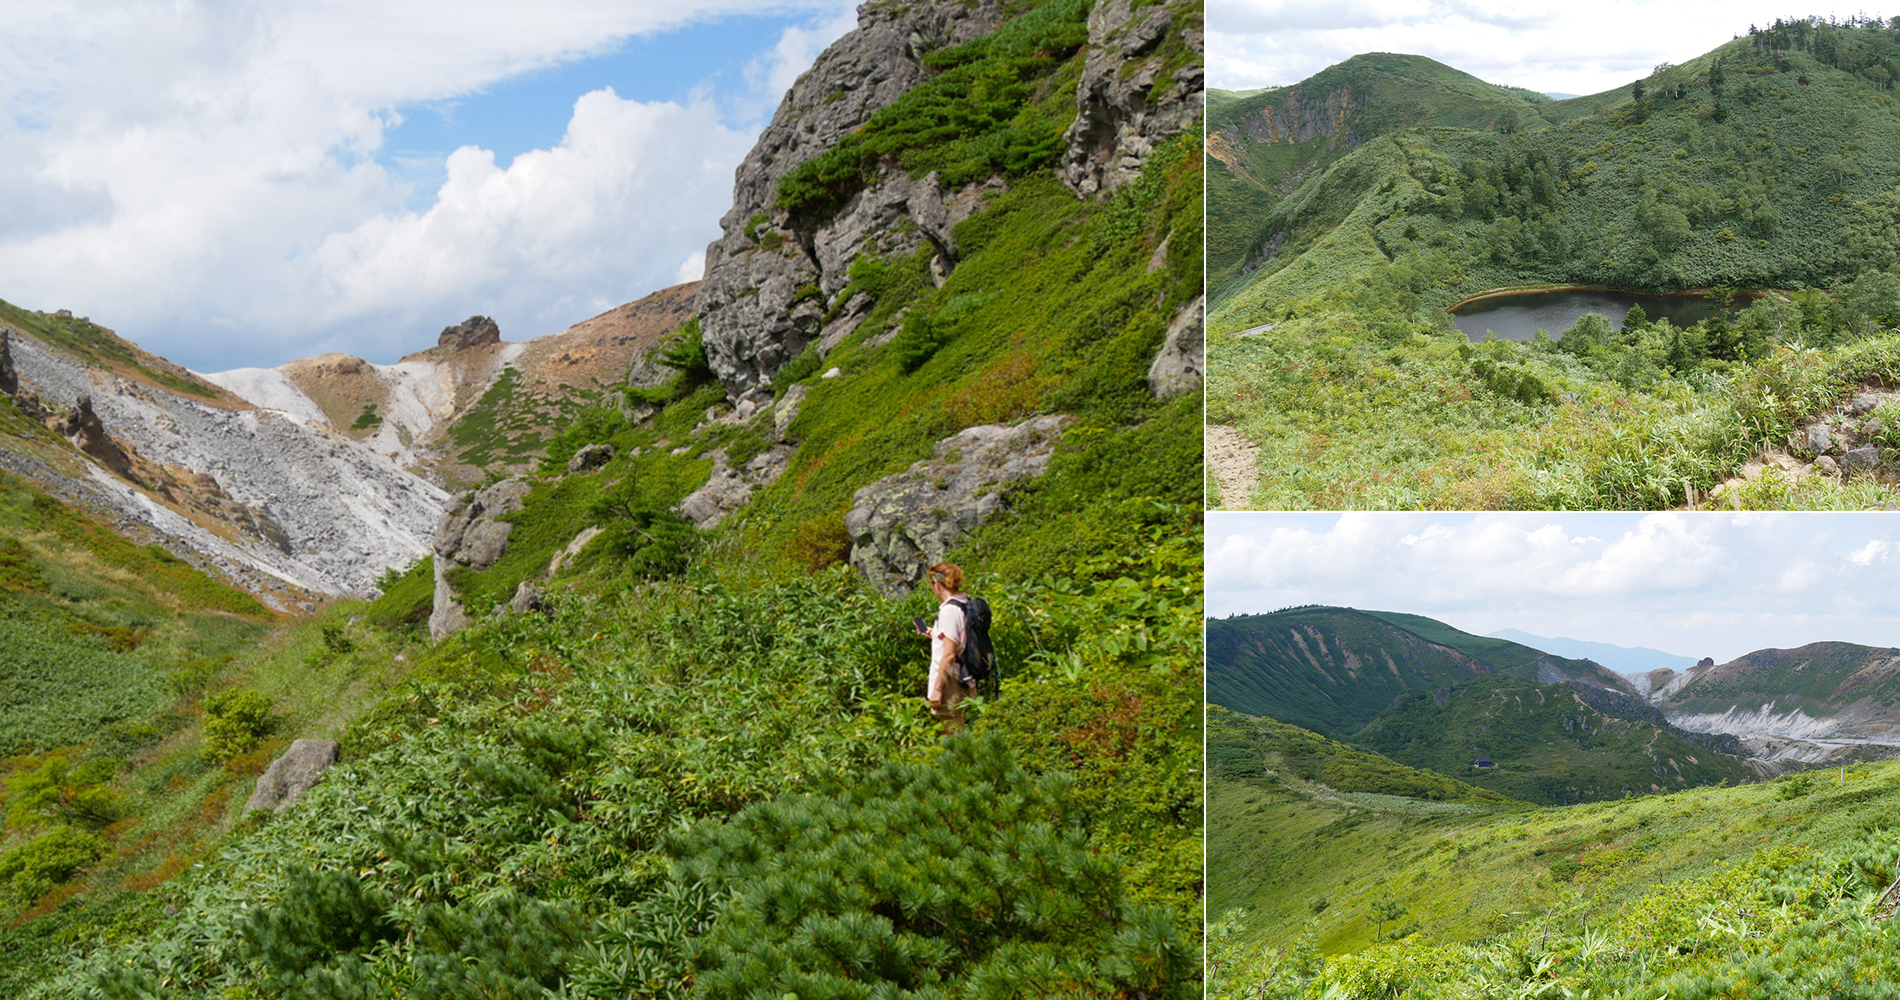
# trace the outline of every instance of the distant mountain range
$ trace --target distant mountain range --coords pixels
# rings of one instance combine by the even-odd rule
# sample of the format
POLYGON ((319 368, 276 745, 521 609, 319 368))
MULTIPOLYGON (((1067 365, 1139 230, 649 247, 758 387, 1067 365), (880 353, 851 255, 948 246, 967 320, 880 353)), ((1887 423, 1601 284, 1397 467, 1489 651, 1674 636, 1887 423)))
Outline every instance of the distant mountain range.
POLYGON ((1826 641, 1790 650, 1760 650, 1720 665, 1656 651, 1569 640, 1557 642, 1511 629, 1483 638, 1418 615, 1311 606, 1208 621, 1208 700, 1235 711, 1289 723, 1411 766, 1438 771, 1519 799, 1555 803, 1755 778, 1818 763, 1891 755, 1900 743, 1900 650, 1826 641), (1610 670, 1595 657, 1559 653, 1612 652, 1631 662, 1674 662, 1630 677, 1610 670))
POLYGON ((1501 638, 1567 657, 1590 659, 1620 673, 1628 674, 1643 673, 1662 668, 1685 670, 1695 665, 1697 658, 1641 647, 1622 647, 1606 643, 1560 637, 1553 638, 1535 635, 1515 629, 1502 629, 1488 634, 1492 637, 1501 638))

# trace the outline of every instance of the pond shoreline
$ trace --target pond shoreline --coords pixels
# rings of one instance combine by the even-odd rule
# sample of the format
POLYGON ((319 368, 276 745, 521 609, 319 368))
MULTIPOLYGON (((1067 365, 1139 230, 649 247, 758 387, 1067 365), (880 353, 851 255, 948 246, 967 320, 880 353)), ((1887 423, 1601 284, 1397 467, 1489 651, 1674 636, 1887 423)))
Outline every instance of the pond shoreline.
MULTIPOLYGON (((1562 292, 1597 292, 1622 295, 1663 297, 1684 296, 1706 297, 1713 286, 1668 292, 1641 291, 1611 286, 1576 284, 1556 284, 1498 287, 1470 296, 1445 307, 1447 313, 1452 314, 1469 305, 1489 299, 1519 295, 1562 292)), ((1748 302, 1774 293, 1770 291, 1746 291, 1736 290, 1734 302, 1748 302)))

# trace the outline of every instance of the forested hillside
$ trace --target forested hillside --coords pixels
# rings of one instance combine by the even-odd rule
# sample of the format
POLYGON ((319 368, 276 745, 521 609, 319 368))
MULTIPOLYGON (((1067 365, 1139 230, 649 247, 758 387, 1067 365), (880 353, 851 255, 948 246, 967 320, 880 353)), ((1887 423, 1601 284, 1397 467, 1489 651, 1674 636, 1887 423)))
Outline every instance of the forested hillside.
MULTIPOLYGON (((1867 507, 1898 501, 1900 404, 1887 391, 1900 365, 1900 284, 1892 225, 1900 182, 1900 102, 1890 88, 1900 28, 1856 17, 1845 22, 1783 21, 1599 95, 1508 107, 1515 96, 1418 80, 1353 91, 1354 111, 1329 138, 1296 133, 1234 159, 1209 143, 1210 193, 1260 189, 1231 203, 1210 197, 1210 234, 1223 234, 1214 274, 1210 423, 1233 426, 1260 451, 1242 477, 1253 507, 1651 508, 1676 506, 1867 507), (1707 290, 1712 303, 1740 306, 1690 326, 1641 313, 1584 319, 1531 340, 1472 343, 1450 325, 1446 309, 1482 292, 1574 286, 1644 291, 1707 290)), ((1363 73, 1376 57, 1359 57, 1320 75, 1363 73)), ((1293 90, 1319 94, 1319 76, 1293 90)))
POLYGON ((1408 693, 1448 688, 1492 673, 1542 684, 1575 680, 1589 687, 1634 694, 1625 679, 1590 661, 1565 659, 1505 640, 1472 635, 1420 615, 1307 605, 1262 615, 1243 615, 1207 620, 1207 700, 1230 710, 1279 719, 1339 739, 1349 738, 1408 693))
MULTIPOLYGON (((272 623, 247 606, 222 611, 245 635, 203 673, 140 702, 161 730, 130 750, 78 728, 37 727, 8 761, 0 861, 0 982, 26 997, 1199 996, 1202 948, 1201 484, 1198 337, 1200 317, 1199 4, 867 4, 862 23, 801 79, 761 145, 835 134, 817 149, 749 160, 692 318, 635 365, 621 397, 572 419, 532 476, 498 480, 451 506, 430 558, 386 577, 374 602, 339 602, 315 618, 272 623), (994 610, 1001 692, 966 704, 969 724, 949 736, 921 702, 928 645, 909 624, 935 607, 916 564, 949 556, 994 610), (337 738, 338 760, 302 799, 280 811, 245 810, 258 770, 293 739, 337 738), (941 509, 951 488, 970 493, 923 538, 864 514, 871 497, 919 497, 941 509), (781 340, 747 345, 732 317, 782 293, 781 340), (75 810, 96 791, 126 808, 109 821, 75 810), (888 74, 850 95, 833 78, 844 72, 888 74), (945 216, 890 209, 893 190, 945 216), (1029 458, 995 451, 1025 437, 1043 449, 1029 458), (811 267, 810 287, 763 278, 811 267)), ((21 535, 31 572, 52 576, 38 535, 21 535)))

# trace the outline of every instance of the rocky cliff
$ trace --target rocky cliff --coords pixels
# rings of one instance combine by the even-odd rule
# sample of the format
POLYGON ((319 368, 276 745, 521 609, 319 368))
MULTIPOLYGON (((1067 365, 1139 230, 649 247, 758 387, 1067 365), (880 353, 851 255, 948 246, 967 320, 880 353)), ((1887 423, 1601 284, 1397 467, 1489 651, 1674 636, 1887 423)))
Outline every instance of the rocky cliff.
POLYGON ((826 334, 822 320, 832 297, 849 281, 844 268, 855 255, 870 249, 885 255, 908 252, 931 231, 940 240, 955 220, 946 199, 968 206, 976 192, 944 192, 931 176, 914 182, 900 172, 865 191, 831 222, 812 231, 794 231, 785 212, 776 207, 779 181, 794 167, 822 153, 927 77, 921 58, 926 52, 970 41, 994 30, 1001 19, 999 3, 985 0, 977 3, 866 4, 860 11, 860 25, 829 47, 787 93, 770 123, 736 172, 733 206, 721 220, 723 235, 708 247, 706 272, 697 300, 708 361, 734 401, 757 392, 778 368, 826 334), (920 232, 899 232, 890 224, 903 215, 916 216, 920 232))
MULTIPOLYGON (((1008 185, 1001 175, 955 185, 887 163, 834 213, 816 225, 799 220, 779 204, 779 184, 788 172, 829 148, 933 74, 923 56, 994 32, 1005 19, 994 0, 973 3, 865 4, 858 27, 829 48, 789 92, 757 144, 736 173, 734 205, 721 221, 723 236, 708 247, 706 273, 697 301, 709 363, 733 401, 761 396, 776 371, 811 346, 824 355, 857 330, 869 306, 864 296, 839 299, 851 283, 850 264, 865 255, 891 260, 931 247, 931 279, 937 283, 958 264, 957 226, 1008 185)), ((1203 87, 1201 4, 1181 0, 1135 8, 1129 0, 1105 0, 1088 17, 1088 51, 1075 92, 1076 115, 1065 133, 1058 174, 1081 197, 1106 197, 1137 175, 1156 146, 1192 128, 1200 118, 1203 87)))

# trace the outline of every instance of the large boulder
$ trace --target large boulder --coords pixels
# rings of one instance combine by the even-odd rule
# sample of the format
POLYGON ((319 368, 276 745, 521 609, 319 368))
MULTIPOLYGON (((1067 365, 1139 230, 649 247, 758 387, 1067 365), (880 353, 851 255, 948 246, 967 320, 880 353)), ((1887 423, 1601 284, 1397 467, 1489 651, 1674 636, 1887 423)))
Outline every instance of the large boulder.
POLYGON ((1204 371, 1204 312, 1205 298, 1204 294, 1188 304, 1177 317, 1168 331, 1162 347, 1152 363, 1148 375, 1149 390, 1159 398, 1165 398, 1192 390, 1201 384, 1204 371))
POLYGON ((1015 425, 979 425, 936 443, 935 457, 917 462, 904 472, 880 480, 858 490, 844 524, 853 541, 850 562, 867 582, 888 596, 899 596, 916 584, 929 564, 940 561, 964 536, 1006 506, 1001 485, 1041 475, 1072 416, 1046 414, 1015 425))
POLYGON ((430 620, 431 637, 438 641, 468 624, 469 619, 450 581, 451 571, 457 566, 479 571, 495 564, 506 551, 507 539, 514 525, 500 518, 520 510, 530 487, 526 480, 517 478, 503 481, 465 495, 445 511, 438 523, 433 543, 435 587, 434 606, 430 620))
POLYGON ((1068 131, 1060 174, 1065 183, 1083 197, 1105 197, 1138 175, 1155 147, 1189 129, 1201 115, 1204 88, 1203 41, 1199 0, 1178 0, 1138 7, 1130 0, 1104 0, 1089 15, 1090 45, 1076 96, 1077 114, 1068 131))
MULTIPOLYGON (((971 188, 946 193, 932 176, 915 181, 898 171, 861 193, 841 213, 815 230, 794 230, 787 215, 775 206, 778 182, 794 167, 820 154, 929 75, 919 60, 922 53, 966 42, 994 31, 1001 17, 997 0, 937 0, 911 4, 867 4, 860 8, 859 26, 828 47, 788 92, 765 131, 736 172, 733 205, 721 221, 723 236, 708 247, 706 269, 696 302, 709 364, 733 400, 761 393, 779 367, 821 339, 828 299, 849 281, 845 268, 858 253, 907 253, 928 238, 939 246, 941 267, 954 266, 953 251, 944 240, 959 208, 979 197, 971 188), (899 220, 916 221, 916 227, 896 225, 899 220)), ((838 322, 861 319, 861 314, 846 314, 838 322)))
POLYGON ((246 805, 246 811, 266 809, 277 813, 299 800, 337 760, 339 744, 333 740, 301 739, 293 742, 284 754, 271 763, 259 780, 246 805))

